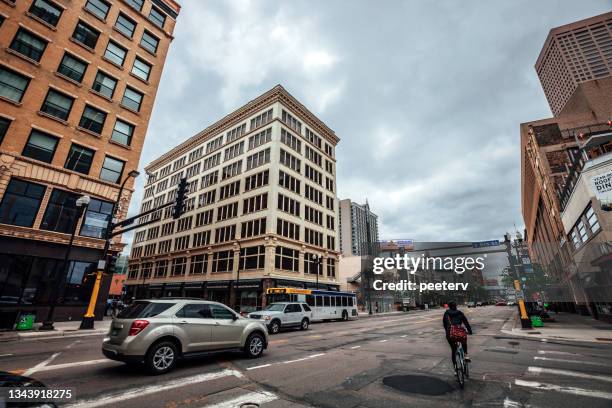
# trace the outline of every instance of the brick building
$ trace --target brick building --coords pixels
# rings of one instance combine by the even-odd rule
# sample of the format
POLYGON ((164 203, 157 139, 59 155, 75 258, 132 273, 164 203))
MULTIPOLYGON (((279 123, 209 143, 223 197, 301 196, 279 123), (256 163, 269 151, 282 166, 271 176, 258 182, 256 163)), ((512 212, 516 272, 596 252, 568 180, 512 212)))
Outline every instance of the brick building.
MULTIPOLYGON (((56 320, 80 318, 91 293, 92 281, 87 275, 101 256, 102 240, 120 184, 130 172, 137 168, 159 82, 180 6, 172 0, 130 0, 120 1, 92 0, 36 0, 20 1, 0 0, 0 173, 0 327, 10 327, 18 311, 35 311, 38 320, 45 319, 49 304, 57 302, 56 320), (83 217, 77 218, 76 200, 83 195, 92 198, 83 217), (70 235, 76 229, 76 235, 67 266, 63 263, 70 235)), ((119 218, 125 215, 133 187, 133 180, 129 180, 120 201, 119 218)), ((99 300, 104 303, 110 283, 108 277, 103 283, 99 300)), ((115 242, 110 251, 120 251, 123 245, 115 242)))
MULTIPOLYGON (((535 65, 554 117, 521 124, 521 174, 522 208, 530 254, 533 262, 543 267, 545 272, 555 280, 555 296, 570 309, 593 314, 595 306, 585 285, 597 283, 605 285, 612 283, 607 271, 597 275, 589 275, 584 270, 592 270, 586 260, 576 258, 586 246, 600 240, 607 241, 607 213, 602 210, 602 204, 598 199, 588 200, 576 214, 569 216, 566 211, 575 191, 576 183, 587 163, 611 154, 612 150, 610 121, 612 117, 612 12, 552 29, 535 65), (579 227, 581 234, 577 241, 574 227, 579 227)), ((572 213, 578 211, 572 206, 572 213)))
POLYGON ((339 140, 335 133, 283 88, 278 85, 205 129, 155 160, 146 167, 149 178, 145 188, 141 210, 153 209, 175 199, 179 179, 186 178, 189 185, 185 214, 175 221, 171 206, 140 219, 154 222, 135 231, 126 287, 129 297, 154 297, 183 296, 200 297, 221 302, 246 312, 265 306, 265 289, 273 287, 319 288, 338 291, 337 269, 338 259, 338 204, 336 194, 336 171, 335 148, 339 140))

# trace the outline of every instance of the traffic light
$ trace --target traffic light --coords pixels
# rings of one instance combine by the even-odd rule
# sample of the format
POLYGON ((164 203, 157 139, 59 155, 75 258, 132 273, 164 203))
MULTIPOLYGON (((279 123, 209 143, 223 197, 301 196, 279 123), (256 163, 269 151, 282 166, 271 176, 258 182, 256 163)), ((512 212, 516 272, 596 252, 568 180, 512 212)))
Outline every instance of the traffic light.
POLYGON ((115 273, 116 271, 116 263, 118 259, 118 254, 112 254, 108 256, 108 263, 106 271, 108 273, 115 273))
POLYGON ((187 180, 186 178, 182 178, 179 183, 178 188, 175 205, 173 211, 173 218, 178 219, 184 212, 185 204, 185 200, 188 188, 187 180))

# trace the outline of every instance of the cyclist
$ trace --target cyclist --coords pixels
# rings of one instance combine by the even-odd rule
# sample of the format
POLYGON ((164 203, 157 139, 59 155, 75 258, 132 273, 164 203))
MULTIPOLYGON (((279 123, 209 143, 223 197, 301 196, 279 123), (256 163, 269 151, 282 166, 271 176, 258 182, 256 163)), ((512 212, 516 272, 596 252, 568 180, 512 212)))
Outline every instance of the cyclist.
MULTIPOLYGON (((454 301, 448 302, 448 308, 445 312, 443 318, 443 325, 445 329, 446 338, 451 348, 452 361, 455 368, 456 364, 456 357, 455 355, 457 346, 455 341, 453 341, 450 337, 451 324, 460 326, 464 325, 470 335, 472 334, 472 330, 467 319, 464 314, 464 313, 457 309, 457 305, 454 301)), ((461 342, 463 348, 466 361, 470 361, 468 356, 467 337, 461 342)))

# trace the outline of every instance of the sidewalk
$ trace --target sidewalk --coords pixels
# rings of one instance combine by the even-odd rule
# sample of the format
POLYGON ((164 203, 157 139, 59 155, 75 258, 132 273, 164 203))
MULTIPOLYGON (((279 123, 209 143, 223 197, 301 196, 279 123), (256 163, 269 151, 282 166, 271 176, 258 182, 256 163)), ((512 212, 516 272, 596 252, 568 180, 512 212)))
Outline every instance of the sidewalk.
POLYGON ((54 330, 50 331, 38 331, 42 323, 36 323, 34 329, 29 331, 18 331, 0 332, 0 342, 30 339, 43 339, 63 337, 77 337, 104 334, 108 332, 112 319, 111 317, 105 316, 103 321, 95 321, 94 326, 95 328, 91 330, 79 330, 79 328, 81 321, 79 320, 64 322, 54 322, 54 330))
POLYGON ((603 343, 608 344, 612 344, 612 324, 600 321, 587 316, 569 313, 550 314, 555 320, 555 322, 544 322, 544 327, 528 329, 521 329, 518 311, 516 311, 513 317, 501 330, 503 333, 526 338, 535 338, 544 341, 551 339, 603 343))

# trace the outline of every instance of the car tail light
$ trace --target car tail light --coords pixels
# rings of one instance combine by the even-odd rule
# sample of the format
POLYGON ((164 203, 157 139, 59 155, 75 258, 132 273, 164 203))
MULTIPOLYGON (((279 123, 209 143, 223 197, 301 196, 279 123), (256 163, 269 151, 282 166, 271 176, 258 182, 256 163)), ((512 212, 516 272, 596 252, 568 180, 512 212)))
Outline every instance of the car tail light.
POLYGON ((141 332, 143 330, 149 325, 149 321, 143 320, 134 320, 132 324, 129 331, 129 336, 134 336, 141 332))

